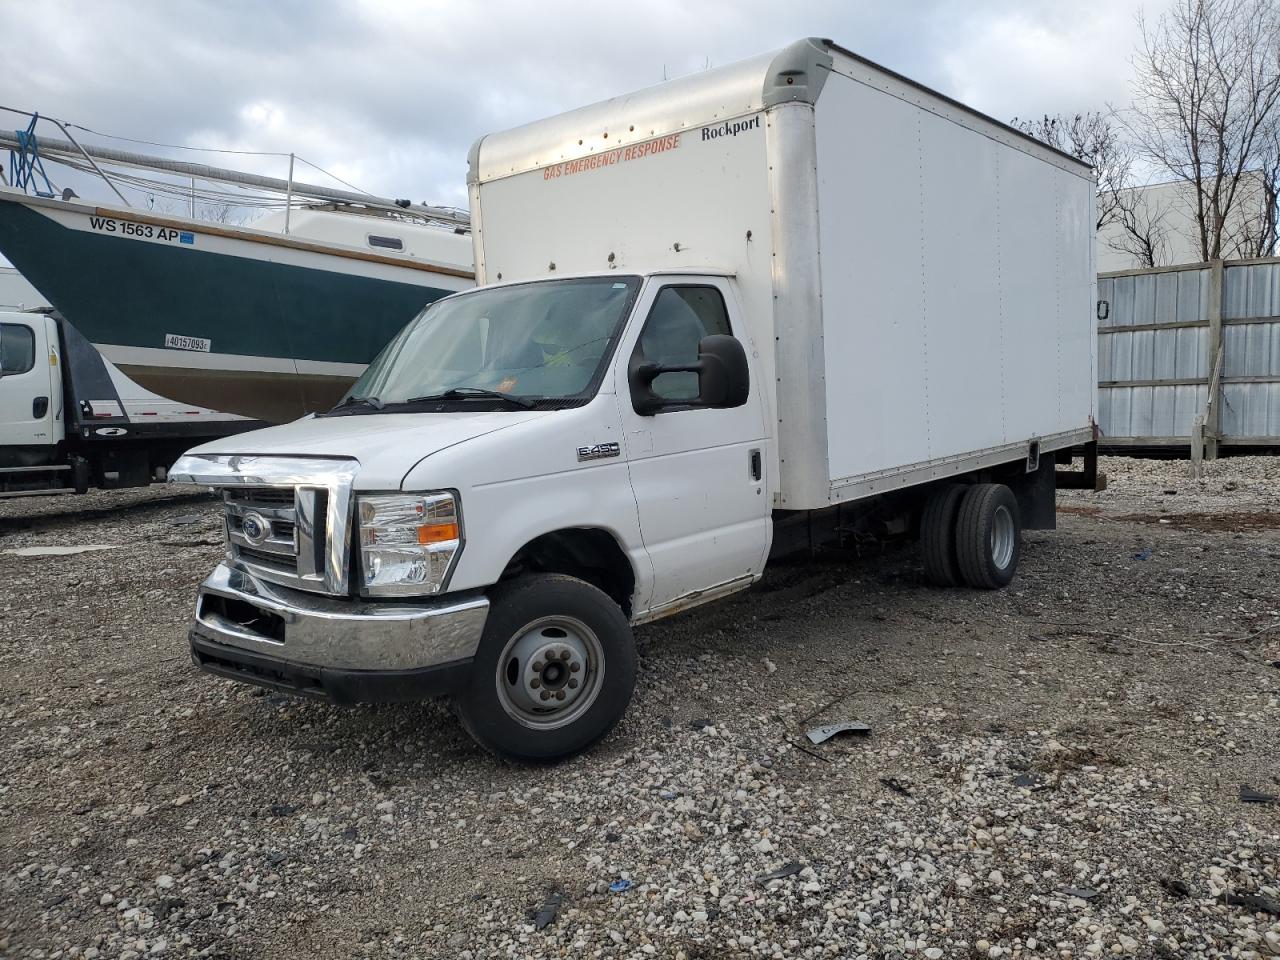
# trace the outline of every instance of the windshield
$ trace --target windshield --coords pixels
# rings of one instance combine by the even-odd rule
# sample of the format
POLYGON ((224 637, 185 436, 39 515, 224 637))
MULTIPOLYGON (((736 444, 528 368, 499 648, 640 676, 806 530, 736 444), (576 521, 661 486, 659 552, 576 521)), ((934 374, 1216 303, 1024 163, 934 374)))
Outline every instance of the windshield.
POLYGON ((482 288, 433 303, 394 338, 347 393, 334 412, 378 410, 399 404, 431 402, 473 403, 565 406, 565 401, 586 401, 595 392, 640 282, 635 276, 544 281, 493 288, 482 288))

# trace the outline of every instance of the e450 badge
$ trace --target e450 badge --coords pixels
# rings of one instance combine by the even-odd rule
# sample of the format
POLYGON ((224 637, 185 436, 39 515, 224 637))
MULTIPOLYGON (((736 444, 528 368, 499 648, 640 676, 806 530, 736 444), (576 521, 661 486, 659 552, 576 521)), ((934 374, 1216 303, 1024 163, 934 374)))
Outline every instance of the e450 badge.
POLYGON ((577 447, 577 459, 581 462, 616 457, 620 456, 620 444, 616 442, 607 442, 577 447))

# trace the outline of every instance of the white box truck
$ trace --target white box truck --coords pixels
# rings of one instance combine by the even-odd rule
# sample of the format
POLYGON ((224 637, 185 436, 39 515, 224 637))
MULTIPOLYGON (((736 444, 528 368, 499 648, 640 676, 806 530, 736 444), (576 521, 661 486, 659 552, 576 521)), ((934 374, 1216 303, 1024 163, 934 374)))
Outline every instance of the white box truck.
POLYGON ((1094 183, 1088 166, 826 41, 804 40, 785 49, 480 139, 471 152, 469 186, 480 287, 433 303, 386 348, 335 410, 302 421, 202 446, 175 465, 173 478, 225 490, 227 556, 200 589, 190 639, 194 663, 212 673, 340 702, 451 695, 466 728, 487 748, 520 759, 554 758, 590 747, 619 720, 631 695, 636 670, 631 627, 751 586, 771 555, 856 533, 919 535, 927 577, 936 584, 997 588, 1014 576, 1022 528, 1054 525, 1055 462, 1094 440, 1094 183))

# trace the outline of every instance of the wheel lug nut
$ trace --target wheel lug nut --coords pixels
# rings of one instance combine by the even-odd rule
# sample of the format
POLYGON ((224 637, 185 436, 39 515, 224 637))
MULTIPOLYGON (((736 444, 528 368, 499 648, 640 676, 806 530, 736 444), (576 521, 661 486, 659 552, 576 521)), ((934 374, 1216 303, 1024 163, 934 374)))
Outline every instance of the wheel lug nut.
POLYGON ((579 681, 575 678, 571 678, 567 684, 570 689, 576 689, 579 685, 579 681))
POLYGON ((575 661, 571 663, 569 668, 571 672, 575 673, 580 672, 581 668, 581 664, 575 661))
POLYGON ((559 656, 561 660, 567 661, 571 659, 571 652, 566 649, 561 651, 559 656))
POLYGON ((530 681, 530 687, 537 690, 541 685, 541 681, 537 678, 535 678, 530 681))
POLYGON ((550 699, 551 695, 548 691, 544 690, 540 692, 540 700, 546 701, 550 699))
POLYGON ((539 660, 534 662, 532 668, 534 672, 540 673, 544 670, 545 665, 543 661, 539 660))
POLYGON ((557 701, 563 701, 566 695, 565 691, 561 690, 556 692, 555 697, 557 701))

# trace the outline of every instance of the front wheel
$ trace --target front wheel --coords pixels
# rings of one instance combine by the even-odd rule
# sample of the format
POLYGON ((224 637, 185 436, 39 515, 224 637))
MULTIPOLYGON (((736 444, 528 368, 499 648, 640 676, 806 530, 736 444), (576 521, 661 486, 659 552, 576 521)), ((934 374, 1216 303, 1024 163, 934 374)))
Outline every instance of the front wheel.
POLYGON ((485 748, 506 758, 528 761, 553 760, 581 752, 602 739, 620 721, 634 689, 636 661, 631 628, 618 605, 596 587, 572 577, 560 575, 532 575, 498 586, 492 594, 490 611, 468 686, 453 699, 466 731, 485 748))

